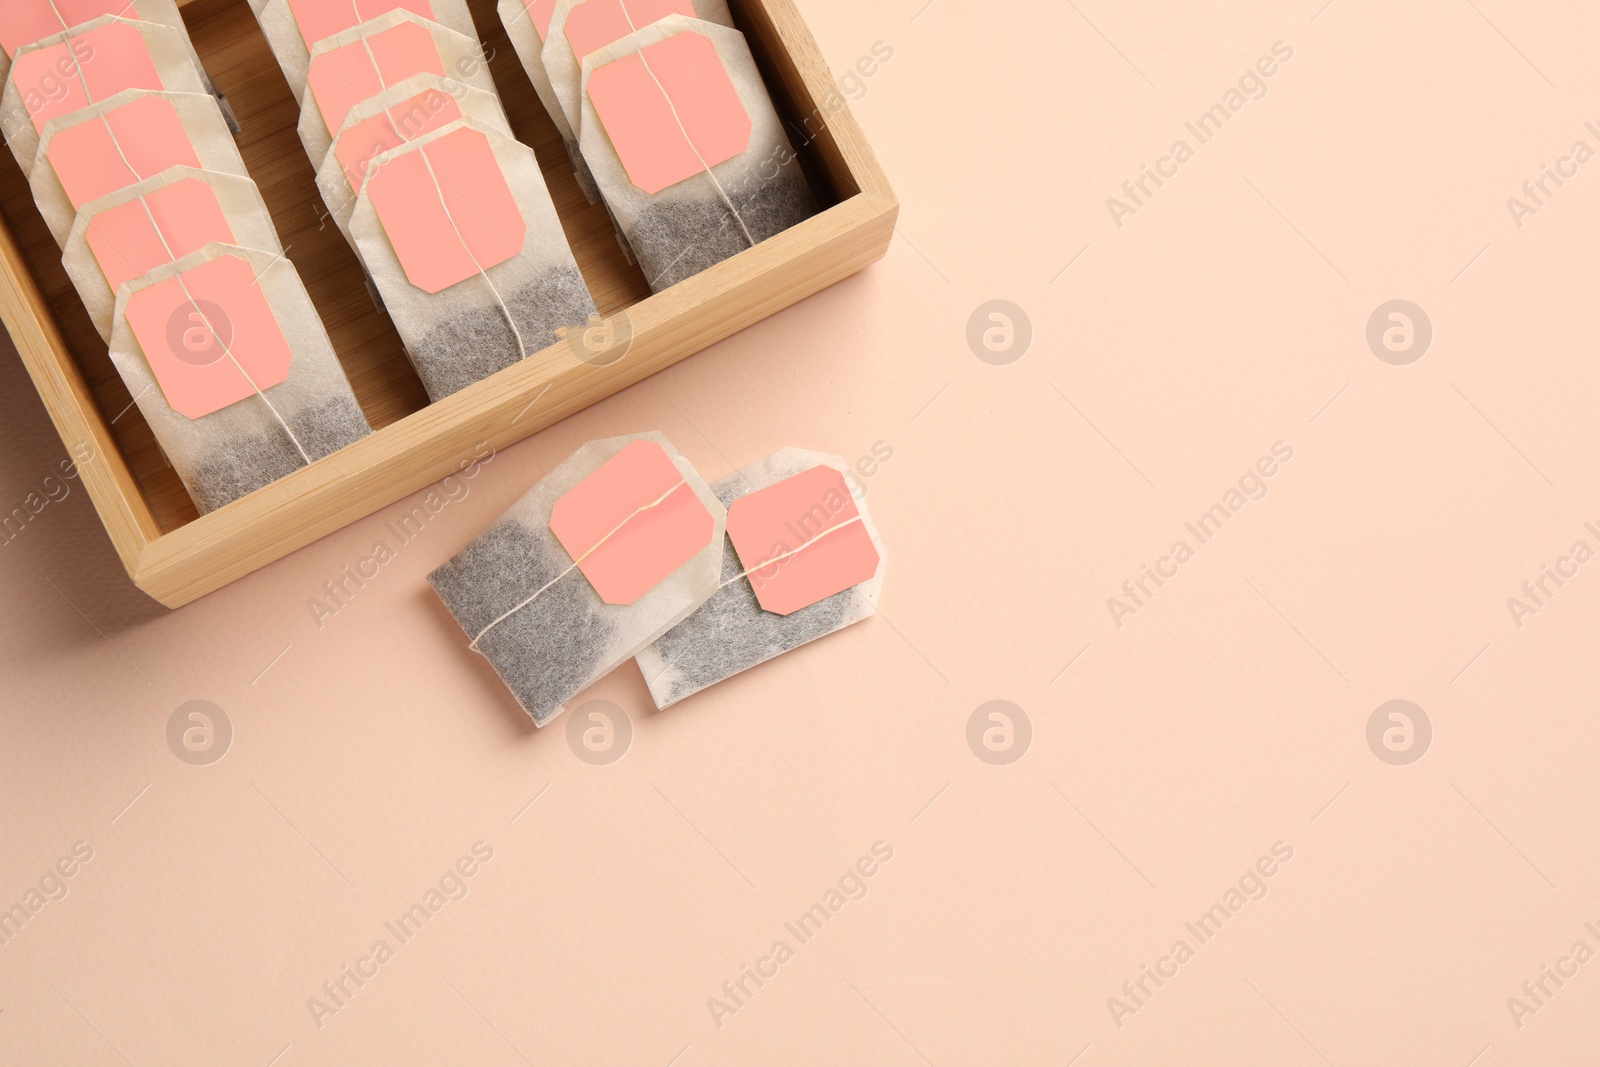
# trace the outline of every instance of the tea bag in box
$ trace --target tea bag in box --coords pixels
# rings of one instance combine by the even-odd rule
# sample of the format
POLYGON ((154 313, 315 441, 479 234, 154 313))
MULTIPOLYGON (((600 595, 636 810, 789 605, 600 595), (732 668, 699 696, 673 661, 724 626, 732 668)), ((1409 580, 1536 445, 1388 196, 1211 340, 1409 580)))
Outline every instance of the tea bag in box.
POLYGON ((712 485, 713 491, 729 509, 719 588, 701 607, 639 655, 638 662, 656 705, 663 709, 709 686, 873 615, 882 589, 886 552, 862 501, 854 498, 848 482, 849 468, 839 458, 789 447, 712 485))
POLYGON ((245 177, 249 176, 234 140, 212 98, 200 94, 129 90, 91 107, 50 121, 44 128, 30 182, 36 205, 58 243, 64 246, 78 210, 90 202, 179 166, 245 177))
MULTIPOLYGON (((7 74, 13 57, 25 46, 37 43, 105 16, 115 16, 163 25, 187 33, 174 0, 7 0, 0 7, 0 79, 7 74)), ((197 69, 202 67, 190 44, 189 52, 197 69)))
POLYGON ((496 91, 478 41, 403 10, 397 10, 319 42, 312 51, 306 91, 302 99, 299 135, 314 168, 320 168, 333 141, 352 108, 421 73, 451 79, 496 96, 496 91))
POLYGON ((471 39, 477 40, 476 28, 464 0, 251 0, 251 7, 296 99, 300 100, 304 94, 312 48, 326 39, 397 10, 408 11, 422 19, 437 23, 471 39))
POLYGON ((380 156, 371 163, 349 225, 356 247, 432 401, 440 400, 553 344, 564 327, 585 326, 597 310, 574 260, 532 150, 502 133, 465 118, 380 156))
POLYGON ((653 291, 663 290, 777 234, 815 214, 816 202, 742 35, 735 30, 673 14, 590 55, 584 60, 582 147, 605 199, 627 238, 653 291))
POLYGON ((49 121, 72 113, 131 89, 207 94, 208 90, 193 60, 186 32, 163 25, 113 17, 104 17, 20 49, 13 61, 0 102, 0 128, 25 174, 31 174, 42 130, 49 121))
POLYGON ((276 254, 283 251, 270 215, 254 182, 247 178, 176 166, 152 178, 86 204, 79 213, 65 246, 63 263, 102 338, 110 340, 116 292, 124 284, 215 243, 239 245, 276 254))
POLYGON ((379 156, 462 118, 471 118, 481 126, 501 130, 507 137, 513 136, 497 96, 462 83, 435 75, 417 75, 352 108, 321 167, 317 184, 329 211, 343 234, 354 245, 348 223, 370 163, 379 156))
POLYGON ((573 696, 633 656, 696 609, 715 590, 724 526, 724 508, 690 465, 661 434, 652 432, 589 443, 540 482, 474 543, 430 575, 429 581, 475 648, 485 656, 538 727, 550 722, 573 696))
POLYGON ((577 174, 580 186, 592 204, 598 199, 598 190, 582 159, 575 127, 567 119, 556 96, 542 58, 542 52, 557 0, 499 0, 498 13, 510 40, 540 100, 562 138, 577 174))
POLYGON ((265 251, 214 244, 124 285, 118 293, 110 350, 111 359, 201 513, 212 511, 351 444, 371 432, 294 265, 285 258, 265 251))

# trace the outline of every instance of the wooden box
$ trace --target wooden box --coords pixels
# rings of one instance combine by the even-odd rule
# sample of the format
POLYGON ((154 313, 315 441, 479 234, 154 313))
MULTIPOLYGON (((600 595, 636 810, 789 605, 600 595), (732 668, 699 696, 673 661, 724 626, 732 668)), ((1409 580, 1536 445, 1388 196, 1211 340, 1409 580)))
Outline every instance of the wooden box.
POLYGON ((626 356, 606 367, 578 358, 574 347, 560 343, 437 404, 429 404, 389 319, 373 307, 355 257, 323 210, 312 171, 295 131, 299 111, 245 0, 179 0, 196 50, 240 121, 239 148, 320 314, 374 432, 370 437, 217 511, 200 517, 114 369, 60 263, 60 252, 34 207, 26 182, 8 155, 0 164, 0 314, 64 442, 80 463, 81 477, 134 583, 165 606, 180 607, 456 471, 479 450, 508 446, 850 275, 886 253, 897 217, 898 203, 791 0, 729 0, 738 26, 746 35, 824 211, 809 221, 655 296, 623 254, 602 206, 585 202, 560 141, 502 29, 493 0, 468 0, 513 128, 541 162, 569 241, 603 315, 632 340, 626 356))

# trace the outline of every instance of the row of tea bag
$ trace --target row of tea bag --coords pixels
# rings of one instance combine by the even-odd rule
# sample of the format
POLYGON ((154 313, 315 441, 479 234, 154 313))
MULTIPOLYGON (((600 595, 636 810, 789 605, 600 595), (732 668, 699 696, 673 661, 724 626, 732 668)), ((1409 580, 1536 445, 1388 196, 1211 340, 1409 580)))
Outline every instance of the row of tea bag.
POLYGON ((653 291, 661 291, 815 215, 819 209, 743 34, 734 28, 726 0, 499 0, 500 16, 536 90, 568 147, 579 183, 592 202, 602 198, 653 291))
POLYGON ((429 577, 436 593, 538 727, 554 719, 578 692, 635 657, 658 707, 663 708, 727 678, 874 614, 881 589, 885 551, 866 509, 849 488, 849 468, 837 457, 787 448, 708 486, 664 436, 653 432, 589 443, 539 483, 483 535, 429 577))
POLYGON ((6 0, 0 12, 0 40, 7 62, 0 125, 29 183, 42 217, 63 251, 63 263, 124 382, 165 454, 202 513, 221 507, 331 453, 370 432, 315 310, 282 246, 269 213, 240 156, 229 120, 204 73, 172 0, 6 0))
POLYGON ((463 0, 252 0, 252 7, 301 106, 299 132, 330 215, 358 255, 432 401, 440 400, 549 346, 568 328, 585 326, 598 313, 572 254, 535 157, 511 132, 463 0))

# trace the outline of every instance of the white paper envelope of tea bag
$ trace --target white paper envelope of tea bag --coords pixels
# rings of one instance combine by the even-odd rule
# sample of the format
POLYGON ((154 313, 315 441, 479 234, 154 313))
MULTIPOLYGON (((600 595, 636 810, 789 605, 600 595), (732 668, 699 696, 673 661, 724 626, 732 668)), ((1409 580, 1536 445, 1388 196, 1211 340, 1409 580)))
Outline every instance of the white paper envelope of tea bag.
POLYGON ((474 648, 488 658, 507 687, 539 727, 553 719, 573 696, 626 661, 695 610, 716 588, 724 529, 725 510, 691 465, 662 434, 653 432, 590 442, 543 479, 471 545, 430 575, 429 581, 474 648))
POLYGON ((371 163, 349 225, 356 247, 432 400, 440 400, 555 343, 565 328, 585 326, 597 311, 572 254, 532 150, 497 130, 463 119, 378 157, 371 163))
POLYGON ((714 493, 729 510, 729 537, 725 540, 719 589, 690 616, 638 655, 638 664, 656 705, 663 709, 708 687, 875 614, 883 584, 887 553, 869 514, 855 474, 839 457, 788 447, 711 485, 714 493), (776 492, 777 496, 759 502, 758 494, 776 492), (740 502, 756 506, 743 513, 740 502))
POLYGON ((815 215, 817 204, 742 33, 674 14, 588 56, 584 61, 582 149, 605 199, 654 291, 661 291, 815 215))
POLYGON ((215 243, 243 246, 277 254, 283 251, 271 217, 255 183, 249 178, 176 166, 155 177, 93 201, 81 208, 66 243, 62 261, 102 339, 110 340, 116 291, 124 284, 215 243))
POLYGON ((132 89, 209 94, 208 86, 195 62, 186 32, 165 25, 107 16, 20 49, 13 60, 0 95, 0 129, 25 174, 31 174, 43 129, 48 123, 132 89))
POLYGON ((186 166, 210 172, 249 177, 235 141, 213 97, 202 94, 128 90, 93 106, 49 122, 43 132, 29 182, 37 207, 58 243, 64 246, 80 206, 160 174, 174 166, 186 166))
POLYGON ((124 285, 118 292, 109 356, 165 453, 203 515, 330 454, 371 432, 315 309, 290 260, 266 251, 215 244, 124 285))
POLYGON ((418 75, 351 109, 318 174, 318 187, 333 219, 353 246, 348 222, 371 162, 383 154, 456 121, 469 117, 483 127, 501 130, 507 137, 513 136, 498 97, 461 82, 432 75, 418 75))

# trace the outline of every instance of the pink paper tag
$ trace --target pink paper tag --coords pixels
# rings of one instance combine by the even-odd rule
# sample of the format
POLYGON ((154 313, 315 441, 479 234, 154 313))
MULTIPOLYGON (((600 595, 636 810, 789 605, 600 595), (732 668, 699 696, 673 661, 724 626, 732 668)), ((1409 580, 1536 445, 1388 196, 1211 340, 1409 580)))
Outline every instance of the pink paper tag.
POLYGON ((113 293, 124 283, 143 276, 157 267, 198 251, 211 242, 233 244, 235 239, 212 188, 203 180, 187 178, 153 191, 139 198, 98 213, 88 224, 87 241, 113 293))
POLYGON ((11 78, 36 129, 41 131, 50 119, 73 112, 128 89, 161 90, 162 84, 137 24, 116 21, 19 57, 12 67, 11 78))
POLYGON ((748 147, 752 125, 711 39, 687 30, 593 71, 588 86, 589 96, 633 184, 651 195, 741 154, 748 147))
POLYGON ((524 0, 525 8, 535 29, 542 41, 548 38, 550 25, 552 20, 557 0, 524 0))
POLYGON ((433 20, 433 12, 428 0, 288 0, 289 7, 306 45, 310 47, 343 31, 397 9, 406 10, 426 19, 433 20))
POLYGON ((555 503, 550 528, 605 603, 624 605, 634 603, 710 543, 715 531, 715 521, 660 444, 653 441, 634 441, 555 503))
POLYGON ((292 359, 289 346, 247 261, 228 254, 182 273, 179 278, 168 279, 131 295, 126 306, 126 317, 170 407, 187 418, 198 419, 286 381, 292 359))
POLYGON ((365 189, 411 284, 432 294, 517 256, 523 249, 526 225, 486 135, 474 129, 460 129, 378 166, 369 177, 365 189))
POLYGON ((429 73, 444 76, 444 66, 429 30, 415 23, 402 23, 357 42, 322 53, 312 59, 308 75, 308 84, 330 134, 339 132, 351 108, 416 74, 429 73))
POLYGON ((820 466, 739 499, 729 507, 726 529, 763 609, 781 615, 788 615, 873 578, 881 560, 841 473, 831 467, 820 466))
POLYGON ((46 156, 74 208, 153 176, 173 166, 200 167, 199 160, 172 102, 159 96, 141 96, 96 118, 60 129, 50 140, 46 156))
POLYGON ((680 14, 693 19, 696 15, 691 0, 585 0, 570 9, 564 31, 569 46, 580 63, 585 57, 627 36, 633 32, 673 14, 680 14))
POLYGON ((353 192, 360 193, 369 163, 379 155, 462 118, 462 114, 455 100, 447 93, 437 89, 430 89, 351 127, 341 132, 335 152, 353 192))
POLYGON ((12 57, 18 49, 107 15, 115 15, 131 19, 139 17, 128 0, 18 0, 5 0, 0 5, 0 49, 12 57))

